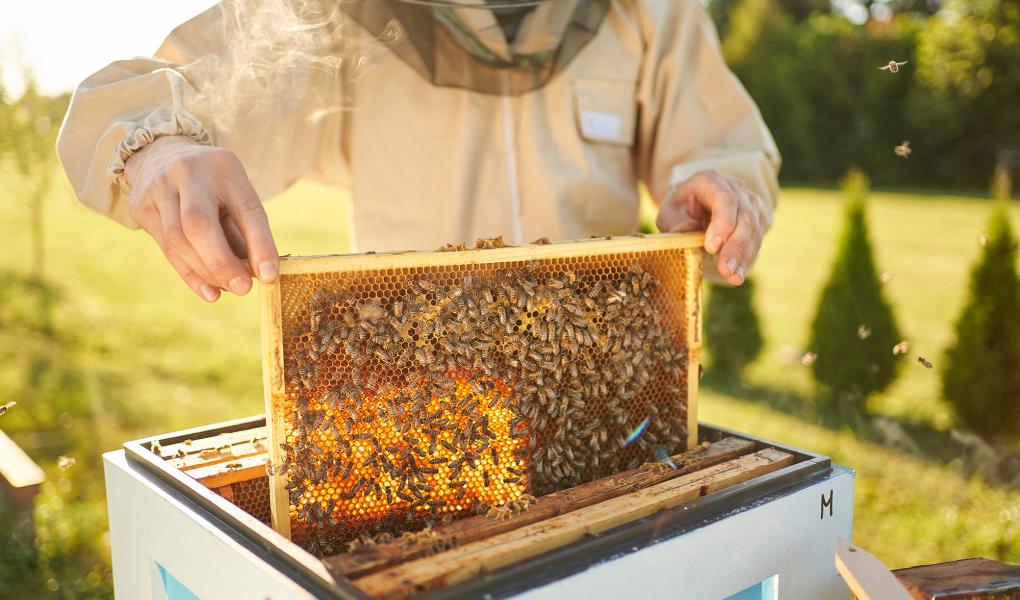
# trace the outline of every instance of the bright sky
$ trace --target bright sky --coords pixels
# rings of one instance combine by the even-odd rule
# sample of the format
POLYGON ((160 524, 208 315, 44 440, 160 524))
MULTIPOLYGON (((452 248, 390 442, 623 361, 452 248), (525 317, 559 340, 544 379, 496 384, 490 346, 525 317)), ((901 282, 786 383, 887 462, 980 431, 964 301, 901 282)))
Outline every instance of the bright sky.
POLYGON ((114 60, 152 54, 173 27, 215 4, 214 0, 3 0, 4 7, 0 10, 0 75, 9 94, 14 97, 20 96, 22 88, 19 63, 25 64, 35 75, 42 92, 51 93, 73 90, 81 80, 114 60))

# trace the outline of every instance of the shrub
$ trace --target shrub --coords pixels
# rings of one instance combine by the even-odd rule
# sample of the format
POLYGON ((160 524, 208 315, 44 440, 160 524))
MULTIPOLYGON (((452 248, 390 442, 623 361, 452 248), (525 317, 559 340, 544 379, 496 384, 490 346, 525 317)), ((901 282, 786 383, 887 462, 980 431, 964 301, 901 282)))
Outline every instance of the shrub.
POLYGON ((734 380, 740 377, 745 367, 749 364, 760 354, 763 344, 763 340, 757 315, 753 305, 754 283, 749 278, 743 285, 735 287, 720 285, 710 285, 704 316, 705 322, 705 342, 708 355, 708 374, 723 380, 734 380))
POLYGON ((1016 271, 1017 242, 1011 230, 1006 201, 1009 196, 1008 178, 1003 170, 998 179, 997 194, 999 201, 990 218, 986 240, 980 256, 970 275, 969 298, 956 323, 956 343, 946 351, 945 370, 942 375, 944 397, 950 402, 960 423, 986 436, 1020 435, 1020 280, 1016 271))
POLYGON ((864 413, 867 396, 887 387, 895 378, 898 359, 891 350, 901 339, 891 307, 885 298, 874 261, 866 221, 866 200, 869 189, 868 178, 861 171, 851 171, 842 183, 846 199, 843 228, 829 280, 821 294, 811 330, 810 350, 818 356, 812 366, 815 380, 823 386, 822 400, 833 403, 842 411, 864 413))

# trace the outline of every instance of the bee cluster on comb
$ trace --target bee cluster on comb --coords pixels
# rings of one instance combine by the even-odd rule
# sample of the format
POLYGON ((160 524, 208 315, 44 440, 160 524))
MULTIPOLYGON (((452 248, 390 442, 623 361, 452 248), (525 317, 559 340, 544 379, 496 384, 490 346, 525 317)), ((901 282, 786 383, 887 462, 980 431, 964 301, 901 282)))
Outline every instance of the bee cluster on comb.
MULTIPOLYGON (((641 465, 663 450, 676 453, 688 445, 687 383, 688 357, 685 303, 695 250, 662 248, 646 252, 426 266, 407 268, 368 268, 372 261, 362 261, 359 269, 282 275, 280 285, 283 367, 282 438, 275 441, 281 461, 271 467, 274 475, 285 480, 292 538, 318 555, 330 555, 360 547, 378 535, 388 538, 469 515, 484 514, 530 495, 539 496, 641 465), (638 422, 647 424, 637 440, 630 437, 638 422)), ((498 250, 465 252, 476 256, 498 250)))

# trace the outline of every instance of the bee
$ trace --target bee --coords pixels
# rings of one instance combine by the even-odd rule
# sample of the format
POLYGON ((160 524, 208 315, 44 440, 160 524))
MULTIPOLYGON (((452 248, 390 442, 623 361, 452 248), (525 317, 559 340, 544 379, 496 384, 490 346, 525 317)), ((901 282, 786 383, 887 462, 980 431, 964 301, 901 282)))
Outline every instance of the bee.
POLYGON ((393 302, 392 307, 392 312, 393 316, 400 320, 403 317, 405 305, 403 301, 398 300, 393 302))
POLYGON ((490 479, 490 475, 488 470, 484 470, 483 473, 483 480, 485 487, 490 487, 491 480, 490 479))
POLYGON ((58 468, 62 471, 66 471, 71 468, 76 464, 76 460, 74 457, 62 455, 58 459, 58 468))
POLYGON ((905 141, 899 145, 894 148, 895 155, 904 159, 909 158, 912 153, 909 141, 905 141))
POLYGON ((879 70, 885 70, 891 73, 898 73, 902 66, 908 64, 909 61, 898 62, 894 60, 890 60, 887 64, 879 68, 879 70))
POLYGON ((551 244, 551 243, 548 237, 541 237, 532 242, 532 244, 537 245, 547 245, 551 244))
POLYGON ((436 291, 436 286, 432 283, 426 280, 418 280, 418 285, 425 293, 436 291))
POLYGON ((927 369, 932 369, 933 367, 933 363, 932 363, 923 357, 919 356, 918 357, 918 362, 922 365, 927 369))
POLYGON ((862 341, 867 339, 871 334, 870 328, 866 325, 863 324, 858 327, 857 333, 857 337, 862 341))
POLYGON ((910 344, 908 341, 901 341, 893 347, 893 356, 904 355, 909 352, 910 344))
POLYGON ((498 521, 507 520, 513 516, 513 512, 508 506, 502 505, 504 506, 493 507, 489 508, 486 514, 487 517, 492 518, 498 521))
POLYGON ((817 358, 817 354, 809 351, 804 354, 801 359, 801 364, 805 366, 812 366, 816 362, 817 358))

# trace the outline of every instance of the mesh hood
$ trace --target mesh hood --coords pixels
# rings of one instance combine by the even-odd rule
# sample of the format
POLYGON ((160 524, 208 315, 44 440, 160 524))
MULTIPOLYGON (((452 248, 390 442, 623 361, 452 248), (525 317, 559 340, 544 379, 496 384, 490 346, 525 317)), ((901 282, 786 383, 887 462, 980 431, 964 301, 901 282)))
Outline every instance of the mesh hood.
POLYGON ((340 5, 343 11, 377 37, 404 61, 434 85, 467 89, 488 94, 517 95, 542 87, 566 66, 595 35, 608 9, 608 0, 343 0, 340 5))

